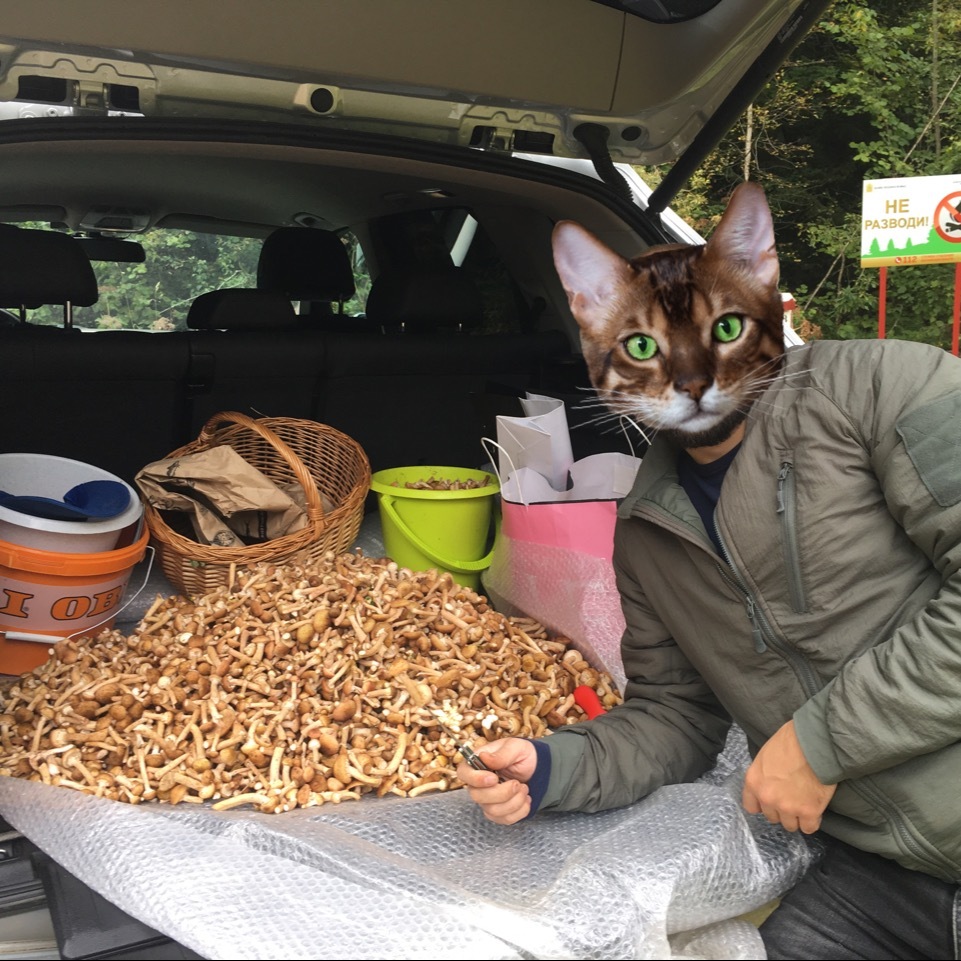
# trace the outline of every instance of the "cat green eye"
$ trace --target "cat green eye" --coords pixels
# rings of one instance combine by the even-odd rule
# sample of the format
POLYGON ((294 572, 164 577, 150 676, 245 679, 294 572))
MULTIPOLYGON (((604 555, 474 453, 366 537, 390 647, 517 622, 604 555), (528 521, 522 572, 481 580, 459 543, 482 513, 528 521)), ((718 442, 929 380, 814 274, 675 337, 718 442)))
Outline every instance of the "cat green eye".
POLYGON ((625 349, 631 358, 641 361, 653 358, 658 353, 658 346, 655 340, 649 336, 644 334, 636 334, 629 337, 625 342, 625 349))
POLYGON ((713 330, 713 335, 716 340, 722 343, 728 343, 737 339, 741 334, 743 330, 743 323, 740 317, 730 314, 722 317, 715 324, 713 330))

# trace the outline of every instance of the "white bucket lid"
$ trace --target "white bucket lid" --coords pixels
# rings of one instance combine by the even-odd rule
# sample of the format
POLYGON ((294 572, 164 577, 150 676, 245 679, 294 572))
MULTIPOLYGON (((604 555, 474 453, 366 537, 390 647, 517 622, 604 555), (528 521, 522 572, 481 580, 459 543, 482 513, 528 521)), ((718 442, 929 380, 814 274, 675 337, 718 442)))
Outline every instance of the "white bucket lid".
POLYGON ((96 520, 72 521, 38 517, 0 506, 0 521, 15 526, 75 538, 88 538, 94 535, 111 534, 125 529, 140 519, 143 509, 138 493, 126 482, 112 474, 90 464, 54 455, 27 453, 0 453, 0 490, 16 495, 35 495, 59 499, 74 486, 91 480, 108 480, 120 483, 127 489, 130 496, 129 506, 121 513, 113 517, 96 520))

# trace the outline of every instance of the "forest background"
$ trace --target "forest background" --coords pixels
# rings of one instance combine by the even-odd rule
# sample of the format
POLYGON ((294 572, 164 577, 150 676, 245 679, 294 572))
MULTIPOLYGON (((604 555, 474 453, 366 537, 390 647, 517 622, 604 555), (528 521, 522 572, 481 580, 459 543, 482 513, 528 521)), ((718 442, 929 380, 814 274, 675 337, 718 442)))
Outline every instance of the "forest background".
MULTIPOLYGON (((747 178, 765 187, 774 217, 783 289, 793 292, 798 305, 794 320, 803 336, 842 339, 877 336, 879 269, 860 267, 862 184, 866 179, 961 174, 961 0, 835 0, 815 29, 803 40, 671 206, 706 237, 715 226, 734 185, 747 178)), ((955 269, 950 263, 888 269, 886 336, 930 343, 948 349, 951 344, 955 269)), ((659 180, 659 168, 636 168, 652 186, 659 180)))

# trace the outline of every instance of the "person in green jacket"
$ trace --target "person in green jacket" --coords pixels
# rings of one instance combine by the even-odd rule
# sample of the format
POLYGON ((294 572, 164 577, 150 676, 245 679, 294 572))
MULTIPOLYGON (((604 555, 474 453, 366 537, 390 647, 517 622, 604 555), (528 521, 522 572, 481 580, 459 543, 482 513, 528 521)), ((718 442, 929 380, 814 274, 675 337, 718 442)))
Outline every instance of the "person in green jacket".
POLYGON ((577 319, 594 387, 621 414, 632 402, 634 415, 660 428, 618 513, 613 560, 626 626, 621 647, 627 682, 623 704, 593 720, 568 726, 541 740, 508 738, 480 748, 488 773, 460 765, 457 772, 488 819, 508 826, 541 811, 597 811, 631 804, 663 785, 691 781, 711 768, 733 720, 744 730, 753 756, 742 787, 745 811, 808 836, 821 858, 760 929, 769 958, 958 958, 961 866, 961 360, 928 345, 887 341, 813 342, 767 359, 763 384, 742 375, 740 396, 728 370, 781 336, 781 312, 771 218, 760 187, 742 184, 708 244, 624 260, 574 224, 555 227, 555 261, 577 319), (692 344, 707 344, 699 371, 691 369, 692 344), (693 324, 714 333, 683 341, 693 324), (653 396, 672 395, 668 408, 654 409, 653 396), (666 278, 690 291, 664 293, 666 278), (624 400, 635 389, 648 398, 624 400))

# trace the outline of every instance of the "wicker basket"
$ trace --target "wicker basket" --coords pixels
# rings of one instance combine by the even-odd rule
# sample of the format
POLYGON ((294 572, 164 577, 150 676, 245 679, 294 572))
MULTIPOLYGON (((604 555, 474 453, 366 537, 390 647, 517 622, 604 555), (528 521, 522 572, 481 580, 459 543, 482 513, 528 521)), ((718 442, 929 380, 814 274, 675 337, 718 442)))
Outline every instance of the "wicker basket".
POLYGON ((145 503, 145 518, 164 573, 173 586, 189 597, 198 597, 228 582, 234 569, 262 561, 279 562, 298 554, 298 562, 309 563, 330 551, 345 552, 355 540, 363 518, 365 499, 370 487, 370 466, 365 452, 355 440, 329 426, 309 420, 285 418, 252 418, 237 412, 222 412, 209 419, 197 439, 167 456, 173 457, 196 453, 226 444, 279 486, 299 483, 305 492, 308 523, 304 528, 260 544, 237 547, 219 547, 202 544, 173 530, 154 506, 145 503), (320 494, 334 507, 325 513, 320 494))

